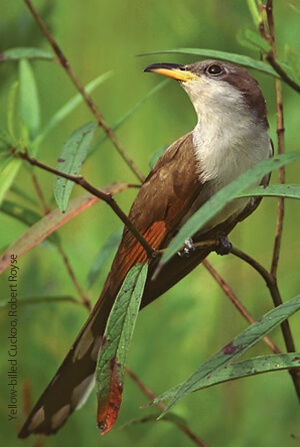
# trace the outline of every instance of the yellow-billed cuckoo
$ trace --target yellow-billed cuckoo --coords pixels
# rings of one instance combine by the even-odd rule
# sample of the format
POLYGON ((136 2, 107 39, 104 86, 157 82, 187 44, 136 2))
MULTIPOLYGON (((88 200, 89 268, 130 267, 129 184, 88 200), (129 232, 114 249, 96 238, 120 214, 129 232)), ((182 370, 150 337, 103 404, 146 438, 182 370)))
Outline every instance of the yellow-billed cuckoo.
MULTIPOLYGON (((246 70, 232 64, 213 60, 209 60, 184 66, 170 63, 149 65, 144 71, 161 74, 177 80, 188 94, 197 114, 197 123, 193 131, 180 138, 169 147, 156 163, 143 184, 132 206, 129 216, 130 220, 154 249, 164 249, 183 223, 216 192, 250 168, 272 155, 272 144, 269 136, 265 102, 257 82, 246 70)), ((147 254, 129 230, 125 228, 121 242, 102 292, 87 321, 54 377, 36 404, 19 434, 22 439, 33 433, 53 434, 64 424, 71 413, 83 403, 92 385, 99 348, 109 313, 126 274, 137 263, 149 262, 149 270, 142 302, 142 307, 157 298, 191 271, 210 253, 211 249, 197 248, 190 251, 188 256, 175 255, 163 268, 153 281, 152 278, 158 259, 147 259, 147 254)), ((231 202, 201 231, 193 236, 193 242, 216 239, 220 233, 227 235, 237 223, 249 215, 258 206, 260 199, 242 198, 231 202)), ((269 179, 267 175, 260 183, 267 184, 269 179)))

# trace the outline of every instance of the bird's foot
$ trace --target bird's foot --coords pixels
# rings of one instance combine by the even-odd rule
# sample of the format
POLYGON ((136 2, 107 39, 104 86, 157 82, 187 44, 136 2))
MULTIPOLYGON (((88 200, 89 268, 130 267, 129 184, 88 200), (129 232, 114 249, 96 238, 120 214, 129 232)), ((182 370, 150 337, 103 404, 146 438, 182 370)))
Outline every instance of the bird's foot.
POLYGON ((192 239, 193 238, 190 238, 185 241, 184 246, 177 254, 181 257, 188 257, 196 248, 192 239))
POLYGON ((215 250, 217 254, 221 255, 221 256, 229 254, 231 250, 232 246, 232 245, 227 236, 225 233, 219 233, 218 235, 218 239, 219 243, 215 250))

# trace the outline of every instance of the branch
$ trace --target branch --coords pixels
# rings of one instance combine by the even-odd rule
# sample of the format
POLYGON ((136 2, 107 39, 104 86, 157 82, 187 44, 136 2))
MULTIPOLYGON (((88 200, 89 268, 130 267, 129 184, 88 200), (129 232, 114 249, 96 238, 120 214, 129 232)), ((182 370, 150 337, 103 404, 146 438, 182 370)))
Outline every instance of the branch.
POLYGON ((142 183, 145 178, 132 159, 127 154, 125 149, 118 139, 117 137, 97 108, 90 96, 86 92, 83 86, 77 77, 70 65, 64 54, 53 37, 39 14, 32 4, 30 0, 24 0, 30 11, 59 59, 61 65, 65 70, 75 86, 82 96, 93 114, 96 118, 98 123, 103 129, 119 153, 136 176, 142 183))
POLYGON ((279 74, 283 81, 299 93, 300 93, 300 85, 296 83, 293 79, 291 79, 281 66, 275 59, 273 51, 271 50, 270 52, 266 54, 265 58, 278 74, 279 74))
MULTIPOLYGON (((279 260, 283 229, 284 211, 284 198, 278 198, 277 215, 276 227, 272 261, 271 266, 271 275, 276 276, 279 260)), ((284 137, 283 101, 281 82, 278 78, 274 78, 275 86, 277 110, 277 132, 278 154, 282 154, 285 152, 284 137)), ((273 11, 273 0, 268 0, 266 6, 266 10, 271 48, 271 61, 277 59, 277 49, 276 44, 273 11)), ((285 168, 284 166, 279 169, 279 184, 285 184, 285 168)))
MULTIPOLYGON (((12 153, 16 156, 26 161, 32 165, 40 168, 46 171, 56 175, 67 179, 79 185, 93 195, 97 197, 107 203, 131 232, 142 246, 145 250, 149 258, 154 257, 155 251, 141 234, 135 227, 127 216, 117 204, 112 195, 112 194, 100 189, 94 187, 81 176, 73 176, 57 170, 51 167, 40 162, 34 158, 29 156, 27 151, 22 152, 18 152, 12 147, 12 153)), ((136 185, 127 185, 129 186, 136 187, 136 185)))

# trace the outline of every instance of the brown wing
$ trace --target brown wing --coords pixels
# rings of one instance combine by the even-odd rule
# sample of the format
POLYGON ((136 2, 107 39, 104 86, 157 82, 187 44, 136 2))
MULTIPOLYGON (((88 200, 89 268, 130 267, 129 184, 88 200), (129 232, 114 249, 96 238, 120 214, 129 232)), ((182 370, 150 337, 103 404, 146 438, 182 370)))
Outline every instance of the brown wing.
MULTIPOLYGON (((200 193, 202 186, 195 168, 196 164, 192 136, 190 132, 172 144, 158 161, 143 184, 132 206, 129 217, 136 227, 154 249, 158 249, 165 246, 167 242, 177 230, 180 222, 189 210, 196 198, 200 193)), ((122 240, 112 266, 110 274, 105 284, 103 294, 109 289, 112 295, 116 292, 131 267, 137 263, 146 261, 147 257, 145 251, 129 230, 125 228, 122 240)))

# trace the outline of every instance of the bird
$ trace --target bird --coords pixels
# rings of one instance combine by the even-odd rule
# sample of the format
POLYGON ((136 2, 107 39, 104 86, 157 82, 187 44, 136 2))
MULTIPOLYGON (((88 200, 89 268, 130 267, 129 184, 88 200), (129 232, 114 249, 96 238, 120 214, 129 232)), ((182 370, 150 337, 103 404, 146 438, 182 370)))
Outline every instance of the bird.
MULTIPOLYGON (((257 81, 244 68, 228 62, 213 60, 206 60, 185 65, 166 63, 157 63, 147 66, 144 71, 159 74, 176 80, 187 93, 196 112, 197 122, 193 130, 180 138, 168 147, 156 163, 143 183, 131 207, 129 219, 155 251, 165 249, 184 223, 212 196, 246 171, 273 155, 273 145, 269 136, 266 103, 257 81)), ((83 327, 54 377, 39 399, 19 432, 19 438, 25 438, 32 433, 50 435, 56 433, 64 424, 72 413, 84 403, 93 385, 99 349, 108 317, 118 292, 129 270, 138 263, 148 263, 148 272, 141 304, 141 309, 160 296, 184 277, 206 258, 214 248, 201 246, 201 242, 226 237, 238 223, 246 218, 258 207, 261 198, 237 198, 230 202, 185 244, 182 251, 175 255, 156 273, 159 257, 149 258, 145 250, 129 229, 125 226, 120 244, 100 296, 83 327)), ((256 184, 267 185, 271 175, 266 175, 256 184)))

